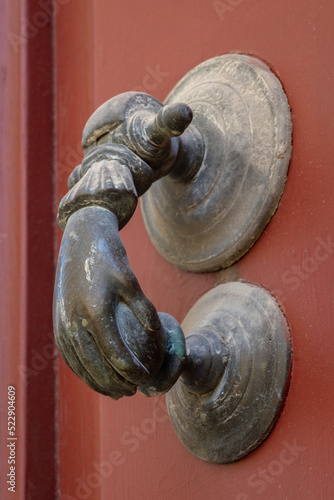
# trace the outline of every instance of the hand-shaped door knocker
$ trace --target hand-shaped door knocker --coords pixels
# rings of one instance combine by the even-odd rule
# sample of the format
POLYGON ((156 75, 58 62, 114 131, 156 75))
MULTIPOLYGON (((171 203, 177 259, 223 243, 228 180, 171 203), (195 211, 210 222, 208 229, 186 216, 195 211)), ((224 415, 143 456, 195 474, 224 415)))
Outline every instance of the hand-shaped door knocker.
POLYGON ((207 61, 186 75, 168 97, 165 106, 149 95, 133 92, 122 94, 107 101, 88 120, 83 133, 84 160, 72 173, 68 182, 69 190, 59 205, 58 221, 64 232, 58 260, 54 299, 54 326, 56 341, 66 363, 91 389, 115 399, 133 395, 137 389, 148 396, 166 393, 170 415, 177 434, 188 449, 204 460, 226 463, 238 460, 259 445, 272 429, 282 404, 289 378, 291 351, 287 323, 275 299, 263 289, 241 282, 224 284, 207 292, 188 314, 182 326, 168 314, 158 313, 143 293, 130 266, 119 233, 134 213, 138 198, 146 192, 142 208, 146 226, 154 244, 166 259, 184 269, 200 272, 230 266, 254 244, 275 211, 284 187, 291 150, 291 124, 287 100, 278 80, 263 63, 243 55, 227 55, 207 61))

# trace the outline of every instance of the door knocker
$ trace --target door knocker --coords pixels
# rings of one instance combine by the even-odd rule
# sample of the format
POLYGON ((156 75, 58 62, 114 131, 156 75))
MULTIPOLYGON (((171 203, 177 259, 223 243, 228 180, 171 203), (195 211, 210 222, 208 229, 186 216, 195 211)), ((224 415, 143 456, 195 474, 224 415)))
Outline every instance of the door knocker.
POLYGON ((242 282, 226 283, 205 294, 189 313, 181 326, 172 316, 158 312, 143 293, 129 264, 118 232, 130 219, 136 208, 138 197, 143 195, 142 208, 146 227, 153 243, 165 258, 180 268, 196 272, 211 271, 231 265, 253 245, 276 210, 285 185, 291 150, 291 122, 288 103, 281 84, 266 65, 254 58, 231 54, 206 61, 188 73, 169 95, 164 106, 153 97, 142 93, 130 92, 114 97, 101 106, 88 120, 83 133, 84 160, 72 173, 68 182, 69 190, 59 205, 58 221, 64 232, 58 260, 54 299, 54 330, 59 349, 68 366, 95 391, 115 399, 133 395, 137 389, 148 396, 166 393, 171 420, 180 439, 196 456, 212 462, 227 463, 240 459, 259 445, 272 429, 281 409, 289 380, 291 353, 288 325, 275 299, 262 288, 242 282))

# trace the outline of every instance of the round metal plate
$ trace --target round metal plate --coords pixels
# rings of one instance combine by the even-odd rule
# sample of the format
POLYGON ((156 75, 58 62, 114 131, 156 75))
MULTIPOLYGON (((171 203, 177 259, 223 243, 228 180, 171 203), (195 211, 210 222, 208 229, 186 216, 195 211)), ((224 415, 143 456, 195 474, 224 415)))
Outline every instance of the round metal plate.
POLYGON ((210 393, 200 396, 190 393, 180 379, 167 395, 167 403, 171 421, 180 440, 193 454, 204 460, 220 463, 231 463, 245 456, 259 445, 267 436, 274 425, 285 397, 289 380, 291 357, 290 335, 286 321, 275 299, 267 292, 259 287, 245 283, 236 282, 220 285, 203 296, 190 311, 184 321, 182 327, 187 337, 194 333, 212 331, 220 335, 222 346, 222 363, 226 363, 225 370, 216 388, 210 393))
POLYGON ((291 152, 291 135, 292 131, 290 111, 287 99, 279 81, 266 65, 257 59, 243 55, 231 54, 211 59, 194 68, 179 82, 166 99, 165 104, 180 102, 188 104, 194 112, 193 123, 203 137, 205 150, 201 167, 193 179, 185 184, 167 176, 154 183, 142 199, 142 208, 145 224, 151 239, 158 251, 171 263, 183 269, 196 272, 211 271, 230 266, 250 249, 261 234, 275 211, 284 189, 291 152))

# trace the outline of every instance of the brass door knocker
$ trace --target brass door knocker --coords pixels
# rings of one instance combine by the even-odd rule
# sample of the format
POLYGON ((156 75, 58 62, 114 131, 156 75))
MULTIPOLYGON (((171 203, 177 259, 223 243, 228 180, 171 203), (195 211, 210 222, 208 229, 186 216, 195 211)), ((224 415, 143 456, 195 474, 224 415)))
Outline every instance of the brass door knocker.
POLYGON ((143 293, 129 264, 118 232, 130 219, 136 208, 138 197, 143 195, 142 208, 146 226, 153 243, 166 259, 181 268, 197 272, 210 271, 231 265, 253 245, 274 213, 284 188, 291 151, 291 122, 288 103, 280 83, 267 66, 253 58, 241 55, 226 55, 206 61, 186 75, 170 94, 165 105, 147 94, 130 92, 114 97, 101 106, 88 120, 83 133, 84 160, 72 173, 68 182, 69 190, 59 205, 58 221, 64 232, 58 260, 54 299, 54 330, 59 349, 68 366, 95 391, 115 399, 133 395, 137 389, 148 396, 166 393, 171 420, 181 441, 198 457, 214 462, 227 463, 240 459, 261 443, 273 427, 285 397, 290 372, 291 348, 287 323, 275 299, 261 287, 241 282, 224 284, 208 292, 192 309, 181 326, 172 316, 158 312, 143 293))

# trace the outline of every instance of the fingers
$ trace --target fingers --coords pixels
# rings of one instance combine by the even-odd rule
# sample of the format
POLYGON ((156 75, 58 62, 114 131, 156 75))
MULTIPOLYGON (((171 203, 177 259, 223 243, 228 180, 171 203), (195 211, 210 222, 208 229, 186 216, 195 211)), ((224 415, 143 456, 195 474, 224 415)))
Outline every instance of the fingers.
POLYGON ((119 396, 118 397, 133 395, 136 391, 136 386, 127 381, 119 375, 107 361, 104 355, 100 350, 94 340, 93 336, 86 330, 83 328, 73 334, 70 338, 72 344, 82 365, 94 380, 106 393, 119 396))
POLYGON ((157 313, 152 303, 145 297, 129 264, 125 249, 117 231, 110 227, 105 230, 104 236, 108 242, 107 248, 112 248, 112 253, 106 254, 103 260, 100 252, 99 277, 95 282, 99 284, 98 291, 94 290, 94 300, 86 300, 86 313, 92 323, 91 329, 97 344, 108 360, 123 377, 137 385, 143 384, 143 380, 148 380, 162 364, 165 354, 166 340, 164 331, 157 313), (94 304, 93 308, 88 304, 94 304))
POLYGON ((150 380, 160 368, 165 357, 166 351, 166 340, 165 331, 159 321, 159 328, 149 330, 138 321, 138 314, 145 318, 147 311, 144 312, 145 305, 149 305, 148 314, 151 314, 150 310, 156 314, 155 309, 143 294, 144 302, 135 299, 128 304, 121 302, 118 303, 116 318, 118 323, 119 332, 129 348, 145 366, 150 374, 150 380), (138 309, 142 310, 138 313, 138 309))
POLYGON ((123 276, 118 279, 118 287, 119 299, 127 305, 147 333, 148 334, 152 334, 158 340, 160 337, 164 348, 166 345, 166 341, 163 328, 157 312, 154 306, 145 295, 142 290, 137 279, 128 263, 126 253, 125 256, 126 262, 124 262, 123 272, 123 276))
POLYGON ((125 395, 133 395, 136 391, 136 387, 120 377, 106 361, 89 334, 83 328, 79 331, 73 332, 66 329, 60 320, 58 321, 55 330, 56 341, 63 359, 76 375, 80 378, 93 390, 114 399, 118 399, 125 395))
POLYGON ((152 321, 150 314, 156 314, 154 307, 146 298, 141 291, 131 304, 135 310, 135 315, 125 303, 118 302, 116 308, 109 306, 108 311, 99 309, 94 316, 90 318, 89 331, 82 326, 74 328, 72 323, 66 327, 59 318, 55 323, 56 340, 63 358, 68 365, 89 387, 98 392, 116 399, 125 395, 130 396, 136 392, 136 386, 144 384, 159 370, 165 355, 165 336, 159 320, 152 321), (151 324, 149 332, 143 325, 151 324), (138 320, 137 316, 141 316, 141 324, 138 320), (145 303, 147 308, 145 312, 145 303))
POLYGON ((109 237, 109 244, 113 251, 110 257, 110 261, 111 265, 108 270, 110 282, 110 287, 115 295, 131 309, 139 322, 147 332, 157 332, 161 330, 162 325, 157 312, 154 306, 147 298, 142 291, 138 281, 130 266, 125 248, 117 230, 111 227, 110 233, 107 229, 105 235, 109 237))
POLYGON ((162 325, 157 312, 154 306, 147 298, 142 291, 136 278, 136 282, 132 282, 132 291, 131 295, 127 294, 124 290, 121 290, 120 294, 123 300, 129 307, 132 311, 144 329, 149 333, 157 333, 161 331, 162 325))
MULTIPOLYGON (((91 329, 94 333, 95 340, 100 350, 104 355, 108 363, 113 366, 116 371, 123 377, 137 386, 141 384, 142 379, 146 381, 151 377, 150 372, 146 367, 138 358, 139 352, 135 352, 127 342, 127 339, 122 336, 122 324, 125 324, 125 317, 120 317, 114 309, 109 311, 97 312, 91 319, 91 329)), ((132 322, 131 331, 134 336, 139 335, 140 328, 137 321, 135 326, 132 322)))
MULTIPOLYGON (((142 291, 137 279, 129 265, 125 251, 118 265, 122 272, 117 272, 114 267, 112 278, 114 284, 113 289, 117 296, 117 302, 115 308, 115 314, 117 333, 120 340, 125 342, 127 348, 132 354, 132 360, 135 361, 139 360, 149 373, 151 378, 158 370, 162 364, 166 353, 166 336, 157 312, 154 306, 147 298, 142 291)), ((127 378, 130 376, 122 371, 120 373, 127 378)), ((139 385, 139 379, 135 379, 135 383, 139 385)), ((121 369, 117 366, 117 370, 121 369)))
POLYGON ((55 335, 57 345, 62 356, 64 360, 71 370, 92 389, 95 391, 105 395, 110 395, 103 391, 103 390, 86 371, 80 362, 77 356, 75 351, 70 343, 67 338, 67 333, 64 329, 64 331, 55 335))

